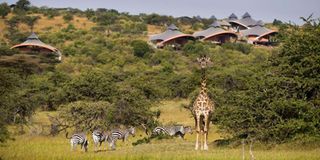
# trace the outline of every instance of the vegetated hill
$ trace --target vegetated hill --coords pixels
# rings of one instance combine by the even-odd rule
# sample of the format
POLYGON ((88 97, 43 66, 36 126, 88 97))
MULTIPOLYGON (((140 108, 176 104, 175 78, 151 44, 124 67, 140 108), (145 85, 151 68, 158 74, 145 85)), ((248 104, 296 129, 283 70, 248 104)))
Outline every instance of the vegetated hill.
MULTIPOLYGON (((164 24, 175 22, 183 31, 190 32, 209 25, 209 20, 198 20, 192 19, 183 23, 172 17, 156 15, 131 15, 111 10, 84 11, 70 10, 55 10, 49 14, 50 9, 35 9, 24 15, 11 14, 0 23, 8 27, 1 26, 2 31, 0 59, 1 88, 0 103, 5 109, 1 110, 4 116, 0 124, 26 124, 36 110, 53 110, 59 113, 56 118, 71 128, 75 126, 79 130, 88 130, 99 127, 108 127, 120 124, 125 125, 135 125, 143 123, 151 128, 162 123, 156 117, 162 118, 158 111, 152 109, 159 101, 186 98, 191 102, 199 90, 201 72, 195 59, 202 55, 210 57, 213 63, 207 71, 208 85, 208 91, 210 96, 216 104, 216 110, 212 120, 222 132, 228 135, 227 143, 240 140, 254 138, 262 142, 283 143, 296 138, 301 139, 318 135, 318 107, 317 73, 314 53, 318 53, 318 40, 311 35, 318 33, 317 27, 310 24, 301 28, 288 25, 281 34, 284 47, 258 47, 241 43, 228 43, 221 45, 217 45, 200 41, 187 43, 181 50, 175 50, 171 48, 157 49, 151 47, 146 42, 148 34, 155 33, 164 30, 164 24), (33 25, 34 30, 42 41, 58 48, 63 54, 62 62, 56 63, 47 63, 46 57, 41 57, 36 53, 24 53, 30 56, 18 56, 20 51, 8 49, 13 45, 22 42, 30 33, 30 21, 25 21, 25 16, 37 16, 41 17, 33 25), (307 63, 299 61, 295 56, 299 52, 307 63), (295 71, 299 71, 300 80, 292 75, 295 71), (44 61, 49 65, 44 68, 39 68, 44 61), (81 117, 81 123, 75 123, 79 120, 74 115, 81 117), (291 70, 286 70, 291 67, 298 67, 291 70), (313 64, 307 67, 303 64, 313 64), (3 23, 7 19, 9 23, 3 23)), ((190 105, 183 106, 188 109, 190 105)), ((59 127, 58 122, 54 123, 59 127)))

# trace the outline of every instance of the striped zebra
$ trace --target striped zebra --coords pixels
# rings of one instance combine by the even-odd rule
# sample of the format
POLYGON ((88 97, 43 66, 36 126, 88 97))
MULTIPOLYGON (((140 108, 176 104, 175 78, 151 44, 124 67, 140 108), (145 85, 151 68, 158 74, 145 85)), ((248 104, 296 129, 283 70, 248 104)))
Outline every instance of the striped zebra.
POLYGON ((172 136, 178 136, 183 139, 186 133, 188 133, 192 134, 192 130, 190 126, 175 125, 173 126, 169 126, 163 127, 159 126, 153 129, 152 135, 154 136, 162 134, 172 136))
MULTIPOLYGON (((112 150, 113 149, 115 148, 114 143, 110 137, 107 132, 103 132, 99 130, 94 130, 92 134, 93 139, 94 143, 94 150, 95 152, 98 145, 98 143, 100 148, 103 141, 104 143, 105 141, 106 145, 109 144, 109 146, 112 150)), ((106 148, 107 150, 107 147, 106 148)))
POLYGON ((110 133, 112 139, 116 140, 118 139, 122 139, 123 142, 126 141, 130 134, 131 135, 134 137, 135 137, 135 129, 134 127, 130 127, 130 128, 123 130, 115 130, 111 131, 111 135, 110 133))
POLYGON ((122 142, 126 141, 129 136, 130 135, 135 136, 135 128, 133 127, 128 128, 130 129, 123 130, 119 130, 119 129, 111 131, 107 139, 108 142, 112 150, 115 150, 117 140, 120 139, 124 141, 122 142))
POLYGON ((66 138, 69 139, 70 139, 71 147, 72 152, 74 150, 75 150, 77 145, 81 145, 81 150, 83 147, 85 152, 87 152, 88 148, 88 145, 89 143, 86 137, 85 133, 76 133, 74 134, 70 137, 68 137, 68 131, 66 134, 66 138))

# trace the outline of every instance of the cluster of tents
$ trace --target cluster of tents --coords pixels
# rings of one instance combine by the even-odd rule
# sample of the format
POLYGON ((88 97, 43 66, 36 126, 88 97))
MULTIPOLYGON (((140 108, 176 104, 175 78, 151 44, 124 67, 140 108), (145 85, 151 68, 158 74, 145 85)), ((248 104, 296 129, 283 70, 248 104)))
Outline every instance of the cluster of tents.
MULTIPOLYGON (((167 27, 167 30, 162 33, 150 36, 150 40, 157 48, 161 48, 167 45, 169 45, 175 48, 178 48, 190 40, 197 40, 208 41, 219 44, 227 42, 235 42, 241 40, 245 40, 247 43, 268 45, 272 44, 272 39, 271 37, 278 33, 277 31, 268 29, 264 25, 262 21, 257 21, 251 18, 250 14, 246 12, 239 20, 236 15, 232 13, 227 19, 218 21, 214 21, 206 30, 198 31, 192 34, 185 34, 180 31, 178 27, 173 24, 167 27)), ((11 48, 16 48, 22 51, 32 51, 48 53, 52 53, 57 55, 59 61, 61 61, 61 52, 56 48, 44 43, 39 39, 35 33, 32 33, 25 42, 21 43, 14 46, 11 48)))
POLYGON ((212 23, 207 29, 190 34, 185 34, 179 31, 179 28, 172 24, 168 26, 166 31, 162 33, 154 35, 151 35, 149 39, 157 48, 161 48, 167 45, 174 47, 181 46, 190 40, 194 40, 198 39, 204 41, 209 41, 213 43, 220 44, 227 42, 235 42, 240 40, 248 43, 255 44, 270 45, 273 43, 272 38, 277 32, 277 31, 266 28, 261 20, 257 21, 251 18, 250 14, 246 12, 240 20, 233 12, 227 19, 221 20, 217 20, 212 23))

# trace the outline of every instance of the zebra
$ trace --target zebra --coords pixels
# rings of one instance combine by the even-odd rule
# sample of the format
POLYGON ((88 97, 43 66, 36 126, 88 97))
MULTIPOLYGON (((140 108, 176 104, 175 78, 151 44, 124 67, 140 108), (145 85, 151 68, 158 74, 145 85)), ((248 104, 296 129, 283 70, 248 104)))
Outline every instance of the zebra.
POLYGON ((79 145, 77 144, 81 145, 81 149, 84 148, 84 151, 87 152, 89 143, 86 137, 85 133, 76 133, 74 134, 70 137, 68 137, 68 131, 66 134, 66 138, 69 139, 70 139, 71 147, 71 149, 72 151, 76 149, 76 145, 79 145))
POLYGON ((130 134, 131 135, 134 137, 135 137, 135 128, 133 127, 131 127, 122 131, 120 130, 113 130, 111 133, 112 140, 113 139, 122 139, 123 142, 126 141, 130 134))
POLYGON ((185 134, 188 133, 192 134, 192 130, 190 126, 175 125, 173 126, 169 126, 163 127, 159 126, 153 129, 152 134, 152 136, 154 136, 162 134, 172 136, 178 136, 183 139, 184 139, 185 134))
POLYGON ((102 142, 105 142, 107 146, 107 142, 112 150, 113 148, 114 150, 114 144, 112 140, 111 138, 110 140, 110 137, 107 132, 103 132, 99 130, 94 130, 92 134, 93 139, 94 143, 94 150, 96 151, 97 146, 99 143, 99 147, 101 146, 102 142))
POLYGON ((133 127, 129 127, 131 128, 122 131, 118 129, 116 130, 111 131, 111 132, 108 137, 107 140, 109 143, 111 148, 114 150, 116 145, 116 141, 119 139, 123 141, 123 142, 126 141, 130 134, 131 135, 134 137, 135 137, 135 128, 133 127))

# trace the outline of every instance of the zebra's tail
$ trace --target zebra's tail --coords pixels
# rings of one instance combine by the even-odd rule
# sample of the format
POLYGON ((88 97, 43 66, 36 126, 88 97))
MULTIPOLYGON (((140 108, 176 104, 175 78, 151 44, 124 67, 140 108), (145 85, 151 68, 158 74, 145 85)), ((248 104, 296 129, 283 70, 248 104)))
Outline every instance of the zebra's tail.
POLYGON ((66 137, 67 139, 71 139, 73 137, 68 137, 68 132, 66 132, 66 137))

